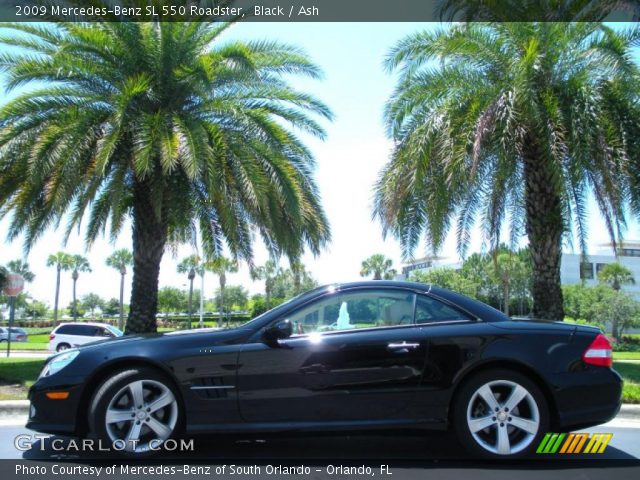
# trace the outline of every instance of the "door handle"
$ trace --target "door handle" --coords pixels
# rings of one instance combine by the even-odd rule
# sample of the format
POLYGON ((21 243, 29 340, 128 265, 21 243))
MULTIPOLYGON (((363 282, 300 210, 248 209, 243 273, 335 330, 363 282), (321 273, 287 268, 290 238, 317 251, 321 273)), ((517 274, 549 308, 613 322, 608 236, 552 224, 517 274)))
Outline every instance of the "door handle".
POLYGON ((409 351, 420 347, 420 343, 408 343, 404 341, 400 343, 391 343, 387 345, 387 350, 397 353, 408 353, 409 351))

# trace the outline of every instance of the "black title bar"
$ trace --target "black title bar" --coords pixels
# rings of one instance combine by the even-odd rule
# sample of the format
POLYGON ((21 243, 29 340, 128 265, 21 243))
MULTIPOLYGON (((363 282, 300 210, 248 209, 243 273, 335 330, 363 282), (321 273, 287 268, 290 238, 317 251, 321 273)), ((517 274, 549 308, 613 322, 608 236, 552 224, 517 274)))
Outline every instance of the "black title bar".
POLYGON ((83 22, 127 21, 238 21, 299 22, 328 22, 485 21, 514 22, 523 21, 638 21, 640 17, 640 0, 84 0, 0 0, 0 22, 62 21, 83 22))

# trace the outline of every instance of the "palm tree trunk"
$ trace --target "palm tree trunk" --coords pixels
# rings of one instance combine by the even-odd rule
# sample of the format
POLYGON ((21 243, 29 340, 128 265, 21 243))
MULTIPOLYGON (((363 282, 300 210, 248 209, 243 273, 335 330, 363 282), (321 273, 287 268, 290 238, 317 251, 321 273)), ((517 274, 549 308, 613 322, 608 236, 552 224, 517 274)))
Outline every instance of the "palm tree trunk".
POLYGON ((120 306, 118 329, 123 330, 124 328, 124 305, 123 301, 124 297, 124 287, 125 275, 121 273, 120 292, 120 306))
POLYGON ((192 316, 192 310, 193 290, 193 278, 190 278, 189 302, 188 311, 189 309, 188 315, 188 319, 189 329, 191 328, 192 316))
POLYGON ((220 292, 219 325, 217 325, 221 328, 223 324, 224 306, 224 291, 226 283, 226 278, 224 273, 222 273, 219 278, 220 286, 220 292))
POLYGON ((526 229, 532 258, 533 278, 532 285, 533 307, 533 317, 543 319, 564 320, 563 300, 560 279, 561 243, 564 227, 561 201, 556 189, 557 180, 535 138, 529 134, 526 149, 523 153, 525 190, 526 220, 526 229))
POLYGON ((509 284, 510 283, 506 282, 504 284, 504 314, 508 316, 509 316, 510 291, 509 284))
POLYGON ((199 328, 203 328, 203 316, 204 294, 204 268, 201 277, 200 299, 199 312, 199 328))
POLYGON ((77 278, 73 278, 73 286, 72 290, 73 304, 72 302, 73 308, 72 312, 73 318, 75 322, 77 319, 77 315, 76 294, 76 288, 77 278))
POLYGON ((54 324, 57 322, 58 312, 59 297, 60 283, 61 275, 61 271, 60 267, 57 268, 56 289, 55 293, 54 312, 54 316, 53 318, 54 324))
POLYGON ((270 280, 268 277, 265 282, 265 285, 266 307, 268 311, 271 307, 271 289, 270 280))
POLYGON ((133 255, 134 259, 132 284, 131 303, 126 328, 127 333, 136 333, 157 332, 156 318, 157 308, 159 271, 167 236, 167 229, 163 220, 158 218, 157 213, 150 201, 150 189, 147 182, 136 181, 134 188, 133 217, 133 255))

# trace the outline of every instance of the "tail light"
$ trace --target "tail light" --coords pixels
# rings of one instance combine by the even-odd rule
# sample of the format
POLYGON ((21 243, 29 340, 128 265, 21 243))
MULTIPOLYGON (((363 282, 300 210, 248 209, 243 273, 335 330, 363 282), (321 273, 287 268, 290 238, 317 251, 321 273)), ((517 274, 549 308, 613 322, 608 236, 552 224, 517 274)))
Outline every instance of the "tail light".
POLYGON ((587 364, 598 366, 611 367, 612 365, 612 346, 608 338, 602 334, 598 334, 589 346, 582 356, 583 361, 587 364))
POLYGON ((54 334, 50 334, 49 337, 49 341, 51 341, 55 339, 55 335, 54 334))

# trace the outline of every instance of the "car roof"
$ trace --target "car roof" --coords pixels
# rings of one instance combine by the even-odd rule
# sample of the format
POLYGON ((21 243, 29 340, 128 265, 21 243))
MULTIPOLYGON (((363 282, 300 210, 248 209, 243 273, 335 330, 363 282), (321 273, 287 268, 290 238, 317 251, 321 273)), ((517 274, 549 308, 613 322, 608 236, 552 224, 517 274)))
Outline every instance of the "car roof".
POLYGON ((56 328, 57 328, 64 325, 85 325, 92 326, 109 327, 110 325, 105 323, 93 322, 64 322, 59 324, 56 328))
POLYGON ((424 293, 431 293, 445 297, 446 297, 450 294, 458 295, 456 293, 446 289, 429 284, 399 280, 367 280, 363 281, 344 282, 324 285, 317 288, 307 293, 320 291, 326 289, 332 289, 340 290, 352 288, 369 288, 373 287, 392 288, 400 288, 409 289, 424 293))

